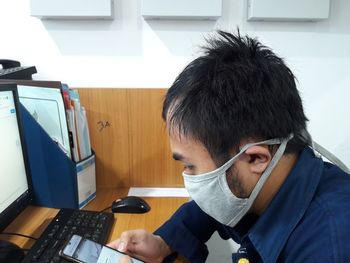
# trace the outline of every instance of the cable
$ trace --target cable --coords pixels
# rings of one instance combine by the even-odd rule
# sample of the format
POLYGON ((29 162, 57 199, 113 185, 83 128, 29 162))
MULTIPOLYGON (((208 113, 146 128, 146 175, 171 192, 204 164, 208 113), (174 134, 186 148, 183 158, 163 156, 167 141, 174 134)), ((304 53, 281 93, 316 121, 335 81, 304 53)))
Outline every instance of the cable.
POLYGON ((31 236, 30 236, 18 233, 7 232, 4 232, 0 233, 0 234, 5 235, 15 235, 31 239, 36 240, 37 240, 39 239, 31 236))
POLYGON ((111 208, 111 206, 104 208, 103 210, 99 211, 101 213, 111 208))

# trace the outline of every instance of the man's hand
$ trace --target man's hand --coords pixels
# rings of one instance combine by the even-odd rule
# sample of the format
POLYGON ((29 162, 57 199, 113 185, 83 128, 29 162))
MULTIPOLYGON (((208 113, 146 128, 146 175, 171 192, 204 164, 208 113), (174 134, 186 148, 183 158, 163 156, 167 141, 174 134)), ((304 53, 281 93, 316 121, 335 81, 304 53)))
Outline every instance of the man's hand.
POLYGON ((120 238, 108 244, 111 247, 127 254, 135 257, 147 262, 155 263, 160 262, 167 256, 172 252, 169 247, 161 237, 154 235, 143 230, 133 230, 131 231, 126 231, 121 234, 120 238))

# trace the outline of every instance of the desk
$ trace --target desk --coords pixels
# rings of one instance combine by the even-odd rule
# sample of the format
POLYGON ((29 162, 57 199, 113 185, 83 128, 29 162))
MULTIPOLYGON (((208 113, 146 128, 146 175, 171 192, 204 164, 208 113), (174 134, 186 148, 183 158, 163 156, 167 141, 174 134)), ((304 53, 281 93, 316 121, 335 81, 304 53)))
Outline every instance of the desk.
MULTIPOLYGON (((145 229, 150 232, 153 232, 171 216, 179 206, 186 202, 189 198, 157 197, 148 197, 143 199, 145 199, 151 207, 151 211, 145 214, 115 214, 114 216, 116 220, 107 242, 114 240, 119 237, 122 232, 126 230, 137 229, 145 229)), ((39 237, 40 235, 48 225, 57 212, 57 209, 30 206, 27 208, 7 227, 5 231, 19 233, 35 237, 39 237)), ((83 209, 99 211, 111 205, 112 201, 119 198, 127 195, 128 189, 100 189, 97 193, 97 197, 83 209)), ((28 249, 35 243, 30 239, 17 236, 1 236, 1 239, 7 240, 14 243, 23 248, 28 249)), ((179 262, 185 262, 184 258, 176 261, 179 262)))

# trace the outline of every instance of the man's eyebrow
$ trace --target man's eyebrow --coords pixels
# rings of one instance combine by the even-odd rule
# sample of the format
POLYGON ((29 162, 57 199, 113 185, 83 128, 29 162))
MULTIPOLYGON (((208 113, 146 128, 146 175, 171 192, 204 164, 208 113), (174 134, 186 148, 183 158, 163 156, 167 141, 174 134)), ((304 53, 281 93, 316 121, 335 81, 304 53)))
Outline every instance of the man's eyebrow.
POLYGON ((184 158, 181 154, 177 153, 173 153, 172 157, 173 157, 174 160, 179 161, 183 161, 184 159, 184 158))

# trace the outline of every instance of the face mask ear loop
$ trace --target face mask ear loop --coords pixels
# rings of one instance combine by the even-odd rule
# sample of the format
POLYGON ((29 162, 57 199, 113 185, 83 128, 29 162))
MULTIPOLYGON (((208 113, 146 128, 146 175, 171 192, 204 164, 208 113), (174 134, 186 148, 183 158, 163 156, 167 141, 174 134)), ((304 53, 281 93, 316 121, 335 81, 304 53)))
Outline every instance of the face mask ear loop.
POLYGON ((311 147, 313 151, 315 156, 319 158, 321 158, 321 154, 317 152, 315 143, 312 138, 310 134, 309 133, 309 137, 311 142, 311 147))
POLYGON ((350 174, 350 169, 336 156, 326 149, 316 142, 314 142, 315 146, 315 151, 316 149, 319 153, 321 159, 322 156, 326 158, 331 162, 336 165, 344 171, 349 174, 350 174))
POLYGON ((267 145, 272 145, 281 144, 282 142, 282 140, 280 139, 267 139, 269 140, 261 141, 262 142, 249 143, 245 145, 241 148, 240 147, 240 151, 239 153, 245 152, 248 149, 253 146, 266 144, 267 145))
POLYGON ((243 211, 242 209, 242 213, 236 215, 227 225, 231 226, 232 227, 235 225, 234 222, 239 222, 240 218, 245 214, 246 214, 251 207, 257 196, 261 190, 270 175, 275 167, 282 157, 285 151, 285 149, 289 140, 293 137, 293 133, 286 138, 279 141, 281 141, 280 145, 265 171, 264 171, 262 175, 255 186, 250 195, 247 202, 248 206, 247 205, 243 211))
POLYGON ((320 158, 324 157, 326 158, 334 164, 340 167, 345 172, 350 174, 350 169, 337 157, 322 146, 316 142, 312 140, 312 137, 310 133, 306 130, 305 129, 302 133, 303 138, 307 141, 309 145, 312 149, 314 153, 315 157, 320 158))
POLYGON ((312 150, 315 156, 315 157, 320 158, 321 158, 321 156, 317 151, 315 146, 315 142, 314 142, 310 133, 305 129, 301 132, 302 139, 309 145, 309 146, 312 150))
MULTIPOLYGON (((272 145, 279 144, 281 143, 281 139, 268 139, 270 140, 260 141, 262 142, 249 143, 240 148, 238 153, 228 161, 219 168, 220 169, 226 170, 230 168, 235 160, 241 155, 248 149, 253 146, 265 144, 268 145, 272 145)), ((219 169, 215 170, 216 171, 219 169)))

